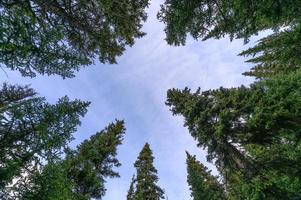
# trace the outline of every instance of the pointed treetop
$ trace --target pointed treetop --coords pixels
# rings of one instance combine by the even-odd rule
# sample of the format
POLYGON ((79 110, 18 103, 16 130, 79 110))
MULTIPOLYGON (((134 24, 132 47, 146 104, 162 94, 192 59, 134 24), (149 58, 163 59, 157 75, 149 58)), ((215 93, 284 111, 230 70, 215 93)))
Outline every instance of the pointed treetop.
POLYGON ((143 148, 141 152, 140 152, 137 160, 134 165, 137 171, 136 184, 136 189, 134 195, 134 199, 137 200, 155 200, 164 199, 164 191, 157 184, 158 180, 157 171, 153 164, 154 158, 151 151, 150 146, 147 142, 143 148))

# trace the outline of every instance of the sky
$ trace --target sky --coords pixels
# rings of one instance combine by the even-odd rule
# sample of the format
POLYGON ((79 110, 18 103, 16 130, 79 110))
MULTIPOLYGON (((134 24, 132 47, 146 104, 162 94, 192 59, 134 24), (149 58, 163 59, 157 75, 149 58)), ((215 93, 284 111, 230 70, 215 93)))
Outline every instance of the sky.
POLYGON ((21 77, 19 73, 5 70, 7 72, 0 71, 0 82, 5 81, 12 84, 30 85, 42 96, 46 97, 47 101, 54 103, 62 96, 68 95, 70 99, 79 99, 92 102, 88 112, 82 120, 82 124, 74 135, 75 139, 70 145, 74 147, 116 119, 124 119, 127 131, 123 143, 118 149, 118 158, 122 166, 116 170, 120 173, 121 177, 116 179, 108 179, 106 185, 107 191, 104 200, 125 200, 132 176, 135 172, 133 165, 144 144, 148 142, 152 148, 155 159, 154 164, 158 171, 159 180, 158 184, 164 189, 168 200, 190 200, 190 193, 186 180, 186 176, 185 151, 195 154, 199 160, 216 173, 215 169, 211 164, 206 162, 206 152, 196 146, 196 143, 183 125, 183 118, 179 116, 173 116, 165 104, 167 90, 173 88, 181 88, 188 87, 195 91, 199 86, 203 90, 225 87, 234 87, 244 84, 249 84, 253 79, 240 75, 250 67, 244 62, 245 59, 236 55, 246 47, 240 39, 230 42, 228 38, 217 40, 209 40, 205 42, 193 40, 189 38, 185 46, 176 47, 167 45, 165 41, 164 25, 156 19, 156 15, 160 8, 160 0, 153 0, 148 10, 148 20, 142 29, 148 34, 141 39, 137 40, 134 46, 128 49, 118 60, 118 65, 105 65, 95 61, 94 65, 82 69, 77 73, 75 78, 65 80, 57 76, 38 76, 32 79, 21 77))

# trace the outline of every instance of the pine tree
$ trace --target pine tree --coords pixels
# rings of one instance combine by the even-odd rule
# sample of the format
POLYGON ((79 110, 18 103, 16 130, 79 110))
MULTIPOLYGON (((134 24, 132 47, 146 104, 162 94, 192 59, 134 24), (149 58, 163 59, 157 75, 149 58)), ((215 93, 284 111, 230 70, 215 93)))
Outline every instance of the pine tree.
POLYGON ((173 89, 168 91, 167 98, 167 103, 173 113, 182 115, 191 135, 198 141, 198 146, 205 148, 208 153, 207 160, 214 163, 220 172, 226 190, 227 198, 232 199, 299 199, 301 186, 299 165, 301 164, 300 149, 300 107, 300 49, 300 0, 293 3, 282 1, 246 1, 242 0, 218 1, 188 1, 166 0, 157 17, 166 24, 166 39, 169 44, 180 45, 185 43, 188 33, 195 39, 206 40, 210 38, 218 39, 228 35, 230 39, 241 38, 248 42, 250 36, 255 35, 260 31, 272 29, 273 33, 259 41, 255 46, 243 51, 240 55, 254 57, 246 61, 254 64, 251 70, 243 74, 254 76, 261 79, 249 87, 225 88, 192 93, 188 88, 181 90, 173 89))
POLYGON ((127 200, 134 200, 135 190, 135 186, 136 180, 135 175, 133 175, 130 185, 127 196, 127 200))
POLYGON ((191 135, 198 141, 198 146, 206 149, 208 154, 207 158, 210 162, 214 161, 221 174, 226 174, 230 171, 244 171, 250 173, 254 170, 252 166, 252 159, 241 151, 236 145, 244 142, 247 136, 244 131, 246 128, 244 121, 248 119, 250 113, 253 109, 253 102, 261 95, 252 95, 248 88, 242 87, 238 89, 233 88, 229 89, 222 88, 215 90, 211 90, 200 93, 200 90, 192 94, 188 88, 181 90, 173 89, 168 91, 166 104, 171 107, 172 114, 180 114, 184 116, 185 120, 185 126, 187 126, 191 135))
POLYGON ((25 183, 25 182, 18 185, 18 191, 20 199, 25 200, 78 200, 73 193, 72 190, 74 186, 70 180, 68 179, 66 171, 62 163, 52 163, 44 166, 41 171, 36 171, 32 174, 30 174, 29 180, 30 182, 25 183))
POLYGON ((250 56, 254 57, 246 61, 254 65, 249 72, 245 72, 244 75, 253 76, 260 78, 269 78, 276 75, 281 74, 285 74, 299 69, 301 65, 300 52, 301 54, 301 46, 299 41, 301 40, 301 24, 293 28, 289 28, 283 31, 278 32, 270 35, 260 40, 259 40, 258 44, 240 53, 241 56, 250 56))
POLYGON ((105 189, 104 185, 106 177, 112 178, 119 177, 119 175, 114 169, 114 167, 118 167, 121 165, 116 157, 117 153, 117 148, 122 142, 125 131, 124 125, 124 121, 116 121, 115 123, 111 123, 103 130, 90 137, 90 139, 83 142, 78 146, 76 151, 72 151, 68 152, 66 157, 68 177, 73 181, 71 182, 75 185, 74 189, 76 196, 81 197, 78 199, 82 199, 101 198, 105 193, 105 189))
POLYGON ((164 195, 164 191, 157 184, 158 180, 157 171, 153 165, 154 157, 152 156, 152 152, 148 143, 146 143, 143 148, 139 155, 137 160, 134 165, 137 171, 136 184, 136 189, 134 197, 135 200, 156 200, 165 199, 163 195, 164 195))
POLYGON ((158 18, 165 23, 166 40, 169 44, 180 45, 184 45, 188 34, 189 34, 195 39, 199 39, 206 40, 212 38, 219 39, 225 36, 229 36, 231 40, 238 38, 243 38, 245 42, 249 42, 249 37, 256 35, 261 31, 269 29, 273 29, 273 34, 261 39, 256 45, 240 53, 241 56, 252 56, 246 62, 255 64, 250 71, 244 73, 244 75, 251 76, 258 78, 268 78, 278 74, 284 74, 291 71, 295 71, 300 68, 300 52, 301 26, 300 21, 301 17, 300 13, 301 1, 294 1, 294 3, 283 1, 256 1, 236 0, 206 1, 193 1, 185 0, 181 1, 175 0, 166 0, 158 14, 158 18))
POLYGON ((167 105, 171 106, 171 109, 174 114, 180 114, 184 116, 185 120, 185 126, 187 126, 191 135, 198 141, 198 145, 206 149, 208 153, 207 157, 208 161, 215 161, 216 166, 220 172, 222 180, 226 187, 229 199, 296 199, 300 198, 301 181, 300 176, 301 172, 298 167, 301 163, 300 151, 301 147, 300 138, 301 103, 300 78, 301 72, 298 70, 288 74, 275 76, 272 78, 255 83, 248 87, 242 86, 238 88, 211 90, 202 92, 191 93, 189 89, 179 90, 174 89, 168 91, 167 105))
POLYGON ((287 1, 268 1, 256 0, 251 2, 247 0, 211 0, 207 1, 193 0, 166 0, 164 4, 161 6, 161 10, 158 15, 159 19, 165 23, 166 40, 170 44, 180 45, 185 43, 187 34, 190 34, 193 38, 206 40, 210 38, 214 38, 218 39, 226 35, 229 35, 231 39, 238 38, 243 38, 247 42, 249 37, 256 34, 260 31, 268 29, 278 30, 283 27, 293 27, 300 22, 301 1, 294 1, 294 3, 287 1))
POLYGON ((66 157, 58 162, 48 164, 43 168, 42 172, 36 172, 33 176, 31 184, 22 185, 24 188, 22 199, 27 200, 46 200, 59 199, 63 200, 67 199, 78 200, 89 200, 93 198, 97 198, 99 199, 105 195, 105 178, 110 178, 119 177, 119 174, 114 170, 114 166, 119 168, 120 164, 116 157, 117 152, 117 148, 122 142, 125 129, 123 121, 116 121, 115 123, 111 123, 103 130, 90 137, 79 145, 76 150, 67 149, 66 153, 66 157))
POLYGON ((126 0, 110 1, 96 0, 92 1, 88 0, 78 1, 74 0, 66 1, 50 0, 46 1, 42 0, 4 0, 0 2, 0 63, 13 70, 18 70, 24 76, 34 77, 37 73, 50 75, 57 74, 65 78, 74 76, 74 71, 78 71, 81 66, 91 65, 94 61, 94 58, 98 57, 101 63, 116 63, 116 58, 124 52, 127 46, 132 46, 136 38, 142 37, 145 33, 141 31, 142 23, 146 20, 147 16, 145 10, 148 5, 148 0, 140 0, 132 1, 126 0))
POLYGON ((0 198, 4 200, 16 199, 33 200, 71 199, 78 200, 88 200, 92 198, 101 198, 105 192, 105 178, 110 178, 119 177, 119 174, 113 169, 120 166, 120 162, 116 159, 117 150, 117 146, 121 144, 125 130, 123 121, 117 121, 108 125, 108 127, 92 136, 80 144, 75 151, 68 147, 68 143, 73 139, 72 133, 76 131, 76 126, 80 124, 79 118, 85 114, 89 103, 77 100, 71 101, 66 97, 60 99, 56 104, 52 105, 46 102, 44 98, 36 96, 36 93, 31 89, 27 87, 15 86, 4 84, 0 92, 0 181, 0 198), (62 159, 63 152, 65 152, 65 158, 62 159))
POLYGON ((59 159, 63 149, 72 138, 72 133, 76 132, 76 128, 80 123, 80 117, 86 113, 89 103, 77 100, 71 101, 66 97, 61 98, 56 104, 52 105, 46 102, 45 98, 37 97, 35 92, 31 89, 27 87, 15 86, 4 84, 0 91, 0 195, 1 199, 5 199, 3 196, 6 192, 13 179, 18 179, 27 178, 21 175, 28 174, 42 166, 45 161, 52 162, 59 159))
POLYGON ((198 161, 197 161, 195 156, 191 156, 188 152, 187 155, 187 160, 186 158, 188 176, 187 177, 187 181, 191 191, 191 197, 195 200, 201 200, 205 199, 216 200, 221 200, 226 199, 222 185, 217 181, 217 177, 212 176, 210 171, 203 165, 198 161))

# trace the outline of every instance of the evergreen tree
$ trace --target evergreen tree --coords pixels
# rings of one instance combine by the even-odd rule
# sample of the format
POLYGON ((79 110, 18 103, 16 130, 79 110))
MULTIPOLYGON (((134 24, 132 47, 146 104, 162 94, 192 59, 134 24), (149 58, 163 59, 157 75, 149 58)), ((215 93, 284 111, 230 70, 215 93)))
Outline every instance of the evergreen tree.
POLYGON ((240 55, 254 57, 246 61, 254 64, 251 71, 244 73, 261 79, 249 87, 227 88, 192 93, 187 87, 183 90, 172 89, 168 91, 167 100, 167 105, 171 107, 173 114, 181 114, 185 119, 185 124, 191 134, 198 142, 198 146, 205 148, 208 153, 207 159, 212 162, 214 161, 221 175, 226 189, 225 193, 228 199, 300 199, 301 184, 300 179, 300 128, 300 98, 300 44, 300 1, 291 2, 279 1, 246 1, 242 0, 218 1, 188 1, 166 0, 157 17, 166 24, 165 32, 167 36, 166 40, 170 44, 178 45, 185 44, 186 38, 189 33, 194 39, 206 40, 210 38, 218 39, 227 35, 232 39, 241 38, 248 42, 249 37, 263 30, 273 29, 274 33, 260 40, 257 45, 244 51, 240 55))
POLYGON ((221 200, 225 199, 225 196, 223 188, 217 180, 217 177, 212 176, 207 168, 198 161, 197 161, 195 156, 191 156, 188 152, 187 154, 187 160, 186 158, 188 177, 187 175, 187 180, 190 187, 191 193, 191 197, 195 200, 201 200, 205 199, 216 200, 221 200))
POLYGON ((43 165, 44 161, 52 162, 59 159, 62 150, 72 138, 72 133, 76 131, 76 127, 80 124, 79 118, 85 114, 87 110, 88 102, 84 102, 77 100, 71 101, 66 97, 61 98, 56 104, 52 105, 46 102, 45 98, 37 97, 34 91, 28 87, 14 86, 4 84, 0 91, 0 195, 1 199, 6 199, 2 196, 10 189, 13 180, 25 178, 24 174, 29 174, 43 165))
POLYGON ((75 186, 73 190, 78 199, 82 199, 101 198, 105 193, 105 189, 104 185, 106 177, 111 178, 119 177, 119 173, 114 170, 114 167, 118 167, 121 165, 116 157, 117 153, 117 148, 122 142, 125 131, 124 125, 124 121, 116 121, 115 123, 111 123, 103 130, 90 137, 90 139, 83 142, 78 146, 76 151, 71 151, 67 152, 66 160, 67 164, 67 169, 68 177, 72 182, 75 186))
POLYGON ((127 196, 127 200, 134 200, 135 190, 135 186, 136 180, 135 175, 133 175, 130 185, 127 196))
POLYGON ((248 135, 244 132, 246 127, 244 121, 248 119, 249 115, 253 108, 253 102, 261 95, 254 96, 246 87, 242 87, 236 90, 235 88, 229 89, 221 88, 217 90, 211 90, 200 93, 200 90, 192 94, 187 87, 183 91, 175 89, 169 90, 167 94, 167 105, 171 107, 173 114, 180 114, 184 116, 185 120, 185 126, 187 126, 191 135, 198 141, 198 146, 206 148, 208 154, 207 158, 210 162, 215 161, 215 163, 220 172, 225 175, 231 171, 244 171, 250 173, 254 170, 252 166, 253 160, 239 149, 236 144, 244 143, 248 135))
POLYGON ((16 199, 33 200, 71 199, 80 200, 95 198, 101 198, 105 192, 105 178, 110 178, 119 177, 119 174, 113 168, 121 166, 116 157, 117 151, 117 146, 121 144, 125 130, 123 121, 116 121, 103 130, 90 137, 90 139, 83 142, 74 150, 69 149, 67 145, 73 139, 72 133, 76 131, 76 126, 80 124, 79 118, 86 113, 86 109, 89 103, 77 100, 71 101, 66 97, 60 99, 56 104, 52 105, 46 102, 44 98, 36 96, 36 93, 31 89, 27 87, 15 86, 4 84, 0 92, 0 194, 0 198, 4 200, 16 199), (62 159, 63 149, 66 157, 62 159))
POLYGON ((198 145, 206 149, 208 153, 207 161, 215 161, 216 166, 219 170, 226 187, 228 195, 230 199, 296 199, 300 198, 301 183, 300 178, 301 149, 300 136, 301 105, 300 101, 301 97, 300 84, 301 73, 298 69, 297 71, 284 75, 278 75, 270 79, 255 83, 248 87, 231 88, 229 89, 221 88, 217 90, 212 90, 201 92, 191 93, 189 89, 179 90, 169 90, 167 102, 174 114, 180 114, 184 116, 185 120, 185 126, 188 126, 189 131, 194 138, 198 141, 198 145))
POLYGON ((27 200, 50 200, 54 199, 71 200, 89 200, 93 198, 97 198, 99 199, 105 195, 105 178, 110 178, 119 177, 119 174, 112 168, 121 166, 116 157, 117 146, 121 144, 125 130, 123 121, 118 121, 110 124, 103 130, 90 137, 90 139, 86 140, 79 145, 75 151, 70 149, 66 151, 66 157, 58 162, 54 163, 50 163, 45 166, 41 172, 36 172, 33 176, 31 184, 22 185, 24 189, 22 196, 22 199, 27 200))
POLYGON ((37 171, 29 176, 29 182, 25 183, 24 182, 19 184, 18 193, 19 191, 19 198, 23 200, 77 200, 77 199, 71 190, 75 187, 69 179, 68 179, 66 171, 61 163, 59 164, 55 163, 51 163, 44 166, 41 172, 37 171))
POLYGON ((254 65, 249 72, 244 73, 244 75, 253 76, 260 78, 268 78, 274 76, 278 74, 285 74, 291 71, 295 71, 300 68, 301 64, 300 54, 301 52, 301 46, 299 41, 301 40, 301 24, 297 24, 299 25, 293 28, 289 28, 283 31, 272 34, 260 40, 259 40, 258 44, 240 53, 241 56, 252 56, 254 57, 246 61, 254 64, 254 65))
POLYGON ((227 35, 232 39, 241 38, 248 42, 250 36, 255 35, 260 31, 272 29, 274 33, 260 40, 258 44, 240 53, 243 56, 252 56, 246 61, 254 64, 250 71, 244 73, 244 75, 251 76, 258 78, 267 78, 275 75, 297 70, 300 66, 300 45, 301 31, 300 16, 301 1, 288 2, 284 1, 263 1, 259 0, 250 2, 246 0, 226 0, 214 1, 184 0, 180 1, 176 0, 166 0, 157 17, 166 24, 165 30, 166 34, 166 39, 169 44, 180 45, 184 45, 188 34, 189 34, 195 39, 199 39, 206 40, 212 38, 218 39, 227 35))
POLYGON ((80 1, 72 0, 67 1, 51 0, 46 1, 42 0, 1 0, 0 5, 0 62, 10 69, 20 71, 23 76, 27 76, 34 77, 37 73, 50 75, 57 74, 65 78, 74 76, 74 71, 78 71, 81 66, 92 64, 97 56, 101 63, 116 63, 116 57, 120 56, 125 50, 127 46, 133 46, 135 38, 139 38, 146 34, 141 31, 142 26, 142 22, 146 20, 146 14, 145 9, 148 5, 148 0, 120 0, 116 1, 98 0, 91 1, 87 0, 80 1))
POLYGON ((247 42, 249 37, 263 30, 271 29, 278 30, 282 27, 293 27, 300 22, 301 1, 298 0, 293 2, 285 1, 268 1, 256 0, 251 2, 247 0, 211 0, 207 1, 193 0, 166 0, 164 4, 161 6, 161 10, 158 15, 159 19, 165 23, 166 40, 170 44, 180 45, 185 43, 187 34, 190 34, 193 38, 198 39, 200 38, 204 40, 211 38, 214 38, 218 39, 226 35, 229 35, 231 39, 236 38, 243 38, 247 42))
POLYGON ((137 160, 134 165, 137 171, 136 184, 136 188, 135 192, 134 197, 135 200, 156 200, 165 199, 163 195, 164 195, 164 191, 157 184, 158 179, 157 172, 157 171, 153 165, 154 156, 153 158, 152 153, 152 152, 148 143, 146 143, 143 148, 139 155, 137 160))

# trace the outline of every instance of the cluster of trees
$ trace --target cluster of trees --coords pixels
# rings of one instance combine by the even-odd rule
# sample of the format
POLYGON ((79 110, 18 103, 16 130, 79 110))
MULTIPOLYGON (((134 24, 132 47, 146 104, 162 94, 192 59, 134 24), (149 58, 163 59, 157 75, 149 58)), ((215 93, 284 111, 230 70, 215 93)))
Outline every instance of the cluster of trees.
MULTIPOLYGON (((158 14, 158 19, 165 23, 166 41, 173 45, 184 45, 188 34, 195 39, 208 40, 228 36, 232 39, 243 39, 246 44, 250 37, 264 30, 272 30, 272 34, 263 38, 254 46, 239 54, 248 57, 247 62, 253 65, 244 75, 256 77, 256 81, 252 85, 233 88, 221 88, 213 90, 192 92, 189 88, 181 89, 170 89, 167 93, 167 104, 174 115, 182 115, 192 137, 198 141, 198 146, 207 150, 207 160, 215 165, 219 172, 218 177, 212 175, 210 171, 192 155, 187 152, 187 180, 191 190, 191 196, 194 200, 243 199, 301 199, 301 68, 301 1, 219 0, 210 1, 192 0, 166 0, 158 14)), ((66 97, 61 98, 54 104, 50 104, 29 87, 3 83, 0 92, 0 198, 4 200, 18 199, 31 200, 73 199, 77 200, 100 199, 104 196, 106 178, 120 177, 115 168, 121 165, 117 158, 117 148, 122 142, 125 132, 124 122, 117 120, 81 143, 74 150, 68 146, 90 103, 79 100, 70 100, 66 97)), ((147 18, 145 10, 149 3, 149 0, 123 0, 115 1, 99 0, 85 1, 67 0, 63 1, 53 0, 2 0, 0 4, 0 66, 19 71, 23 76, 50 75, 55 74, 65 78, 73 77, 75 71, 94 62, 96 57, 103 63, 116 63, 116 58, 122 54, 127 46, 133 45, 135 39, 143 36, 142 24, 147 18)), ((147 142, 134 163, 137 173, 133 176, 127 196, 127 200, 157 200, 164 199, 164 190, 158 186, 157 171, 153 164, 154 157, 147 142)))
MULTIPOLYGON (((124 121, 117 120, 109 125, 103 130, 93 135, 88 139, 84 141, 73 150, 67 144, 73 139, 72 135, 80 123, 80 117, 84 116, 90 103, 78 100, 70 101, 67 96, 60 99, 53 105, 46 102, 44 98, 38 97, 33 89, 26 87, 9 85, 4 83, 0 91, 0 195, 0 199, 7 200, 21 199, 26 200, 88 200, 92 198, 102 198, 105 194, 105 178, 120 177, 114 168, 121 165, 117 158, 117 148, 122 142, 125 132, 124 121)), ((163 198, 164 191, 155 183, 158 181, 157 172, 153 165, 153 157, 149 145, 146 143, 135 164, 137 171, 137 178, 132 180, 138 185, 131 189, 133 193, 127 199, 156 200, 163 198)))
POLYGON ((190 133, 194 139, 198 141, 198 146, 207 150, 207 161, 215 164, 219 172, 219 177, 212 176, 206 167, 189 154, 187 156, 188 182, 190 186, 192 198, 196 200, 211 199, 301 199, 301 143, 300 138, 301 118, 301 72, 300 68, 301 38, 301 21, 300 10, 301 1, 268 1, 222 0, 214 1, 166 0, 158 16, 165 24, 166 39, 169 44, 178 45, 184 45, 188 34, 195 39, 207 40, 211 38, 218 39, 225 36, 229 36, 231 40, 240 38, 247 42, 252 35, 264 30, 272 30, 273 33, 258 41, 256 45, 240 53, 241 56, 252 56, 246 62, 253 64, 250 71, 243 74, 255 77, 256 81, 252 85, 233 88, 221 88, 213 90, 191 92, 189 88, 181 89, 170 89, 167 93, 167 99, 166 104, 170 107, 173 114, 183 116, 190 133))
POLYGON ((80 118, 86 114, 89 103, 78 100, 71 101, 66 97, 61 98, 56 104, 52 105, 46 102, 44 98, 37 97, 34 91, 28 87, 14 86, 4 84, 0 91, 0 163, 0 198, 4 200, 17 199, 31 200, 50 199, 79 199, 81 200, 102 197, 105 192, 104 182, 106 177, 119 177, 118 173, 113 168, 121 165, 116 157, 117 151, 117 146, 121 144, 124 136, 125 130, 123 121, 117 121, 108 125, 105 129, 97 133, 81 143, 75 150, 68 147, 68 143, 73 139, 72 134, 76 131, 76 127, 80 124, 80 118))
MULTIPOLYGON (((124 121, 117 120, 81 143, 74 150, 68 146, 80 122, 80 118, 86 114, 90 102, 75 100, 71 101, 67 96, 60 98, 56 104, 48 104, 46 99, 38 96, 36 92, 28 86, 11 85, 4 82, 0 90, 0 199, 7 200, 21 199, 26 200, 78 200, 101 199, 105 194, 105 186, 106 178, 120 177, 115 168, 121 165, 117 158, 117 148, 122 142, 125 132, 124 121)), ((135 40, 146 34, 141 30, 142 24, 147 18, 145 10, 149 4, 149 0, 122 0, 114 1, 100 0, 86 1, 68 0, 64 1, 52 0, 2 0, 0 4, 0 60, 1 68, 5 67, 20 72, 22 76, 34 77, 38 74, 45 75, 58 75, 64 78, 70 78, 82 67, 92 64, 97 57, 101 63, 115 64, 118 56, 122 55, 127 46, 132 46, 135 40)), ((155 167, 151 168, 154 185, 157 180, 155 167)), ((163 190, 156 186, 157 195, 163 196, 163 190)), ((139 196, 141 200, 150 193, 142 192, 139 196)), ((150 151, 150 157, 145 159, 153 159, 150 151)), ((159 199, 154 195, 152 199, 159 199)), ((143 163, 141 167, 143 171, 143 163)))

